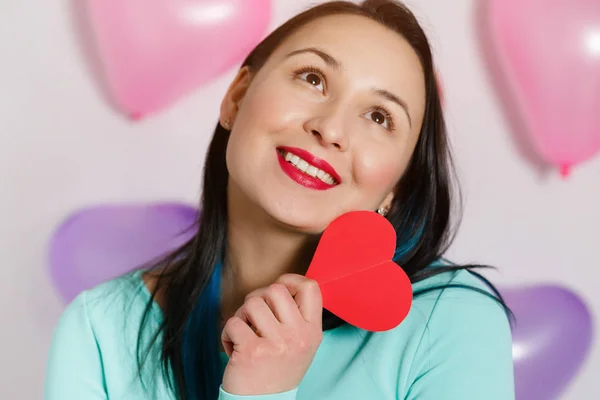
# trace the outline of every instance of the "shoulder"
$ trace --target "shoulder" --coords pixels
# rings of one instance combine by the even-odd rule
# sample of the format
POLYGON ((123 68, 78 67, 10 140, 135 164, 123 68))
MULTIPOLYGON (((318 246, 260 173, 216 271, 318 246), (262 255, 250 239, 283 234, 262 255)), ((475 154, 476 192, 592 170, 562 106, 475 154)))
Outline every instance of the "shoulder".
POLYGON ((102 398, 172 398, 161 371, 160 340, 156 340, 162 321, 162 315, 158 306, 153 302, 139 270, 110 280, 82 292, 66 307, 55 329, 50 349, 45 390, 49 399, 72 399, 87 398, 93 393, 102 398), (140 356, 147 351, 147 358, 140 370, 140 356))
POLYGON ((466 270, 460 270, 453 272, 444 272, 413 284, 414 302, 414 306, 419 310, 428 313, 437 314, 436 310, 440 306, 451 304, 453 309, 459 313, 483 307, 486 308, 497 309, 502 316, 506 319, 506 315, 504 309, 496 299, 494 294, 490 287, 476 275, 466 270))
POLYGON ((510 321, 505 309, 496 299, 489 287, 471 272, 464 271, 441 274, 414 285, 416 295, 411 311, 419 341, 411 356, 410 367, 405 377, 415 398, 421 398, 415 393, 434 393, 440 398, 454 398, 458 396, 462 398, 468 393, 474 398, 492 388, 497 392, 491 398, 507 399, 512 398, 513 378, 512 339, 510 321), (419 295, 418 293, 431 288, 438 288, 419 295))
POLYGON ((93 287, 82 291, 75 296, 66 307, 61 317, 62 320, 73 314, 84 314, 89 318, 102 314, 113 313, 122 306, 140 296, 143 282, 141 278, 141 271, 134 271, 111 279, 101 283, 93 287))
POLYGON ((55 342, 80 342, 79 351, 96 351, 102 359, 105 373, 113 372, 117 375, 129 370, 135 371, 137 344, 149 345, 160 326, 162 315, 157 305, 153 302, 142 278, 142 271, 134 271, 104 282, 79 294, 66 308, 59 321, 54 334, 55 342))
POLYGON ((477 350, 478 347, 497 346, 499 352, 507 352, 510 358, 512 342, 509 318, 504 308, 495 298, 490 288, 476 276, 465 270, 455 272, 444 272, 413 284, 414 298, 408 315, 396 328, 383 332, 370 333, 365 331, 362 336, 368 337, 369 344, 379 350, 374 353, 392 363, 400 356, 403 363, 409 362, 426 352, 428 358, 435 357, 444 358, 454 351, 462 351, 466 348, 477 350), (389 352, 390 348, 398 349, 401 353, 389 352))
POLYGON ((494 298, 491 291, 479 278, 467 271, 441 273, 413 285, 414 298, 410 311, 404 321, 395 328, 384 332, 372 333, 350 328, 341 329, 329 335, 336 338, 327 341, 328 348, 333 348, 352 341, 352 349, 369 371, 378 371, 370 377, 389 391, 397 390, 397 398, 427 400, 466 399, 513 400, 513 383, 512 340, 509 319, 503 307, 494 298))
POLYGON ((142 316, 150 302, 150 298, 141 276, 141 271, 135 271, 104 282, 92 288, 82 291, 68 304, 58 322, 55 335, 59 335, 67 339, 79 335, 88 335, 94 338, 98 343, 116 339, 129 339, 134 332, 138 332, 142 316), (121 335, 125 333, 125 338, 121 335))
POLYGON ((141 278, 142 271, 134 271, 104 282, 90 289, 84 291, 79 295, 80 301, 86 308, 91 319, 108 318, 126 313, 130 313, 132 309, 136 309, 147 304, 149 300, 142 276, 141 278))
POLYGON ((510 322, 506 310, 496 298, 492 290, 480 279, 475 275, 465 270, 455 272, 448 272, 437 275, 417 283, 413 287, 414 296, 412 312, 420 314, 425 325, 423 334, 433 335, 440 334, 447 335, 452 333, 468 336, 468 332, 474 332, 482 330, 489 331, 493 330, 495 337, 510 338, 510 322))
POLYGON ((465 270, 455 272, 444 272, 413 284, 414 297, 410 311, 405 320, 397 327, 389 331, 376 334, 379 340, 403 342, 409 340, 420 347, 429 344, 442 341, 452 346, 459 347, 463 345, 476 345, 478 340, 485 340, 491 343, 497 342, 506 347, 511 341, 510 323, 506 310, 496 299, 491 290, 485 283, 473 274, 465 270), (479 339, 473 342, 472 338, 479 339))
POLYGON ((457 272, 443 272, 413 285, 414 298, 410 312, 402 323, 392 330, 373 334, 371 340, 377 350, 377 362, 385 362, 395 374, 398 383, 399 397, 405 399, 485 399, 496 400, 514 399, 514 386, 512 352, 512 338, 509 318, 504 308, 494 297, 490 288, 475 275, 465 270, 457 272))

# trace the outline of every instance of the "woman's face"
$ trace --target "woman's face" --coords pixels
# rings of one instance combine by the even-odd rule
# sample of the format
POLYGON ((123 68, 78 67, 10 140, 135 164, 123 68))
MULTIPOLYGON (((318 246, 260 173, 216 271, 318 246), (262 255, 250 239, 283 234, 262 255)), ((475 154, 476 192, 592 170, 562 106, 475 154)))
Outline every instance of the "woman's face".
POLYGON ((242 201, 246 208, 250 205, 281 223, 303 232, 319 233, 335 218, 352 210, 373 210, 390 206, 395 186, 407 167, 417 141, 422 122, 425 104, 424 76, 418 56, 404 38, 378 23, 363 17, 350 15, 335 15, 321 18, 306 25, 284 41, 254 76, 245 69, 240 72, 230 87, 222 104, 221 121, 230 120, 233 126, 225 158, 230 176, 229 186, 230 204, 242 201))

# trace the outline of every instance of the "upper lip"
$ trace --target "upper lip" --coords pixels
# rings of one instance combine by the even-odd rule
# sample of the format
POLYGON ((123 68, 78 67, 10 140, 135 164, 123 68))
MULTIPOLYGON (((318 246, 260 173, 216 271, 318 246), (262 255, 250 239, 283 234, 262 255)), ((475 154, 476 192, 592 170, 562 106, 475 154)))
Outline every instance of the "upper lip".
POLYGON ((341 178, 334 168, 328 163, 324 160, 303 149, 294 147, 287 147, 283 146, 278 148, 296 155, 317 168, 322 170, 330 175, 335 179, 338 184, 342 182, 341 178))

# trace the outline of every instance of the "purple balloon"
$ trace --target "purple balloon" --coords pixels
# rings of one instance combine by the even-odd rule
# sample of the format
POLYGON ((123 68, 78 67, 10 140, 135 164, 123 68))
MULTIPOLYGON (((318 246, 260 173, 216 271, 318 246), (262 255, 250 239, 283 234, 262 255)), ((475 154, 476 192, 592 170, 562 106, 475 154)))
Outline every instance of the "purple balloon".
POLYGON ((195 234, 193 228, 198 211, 196 208, 181 204, 157 204, 155 205, 136 205, 102 206, 80 211, 68 218, 55 232, 50 245, 50 268, 51 276, 60 294, 66 302, 70 302, 77 294, 102 282, 132 270, 182 244, 195 234))
POLYGON ((515 314, 516 322, 513 331, 513 356, 515 371, 516 400, 548 400, 555 399, 562 393, 581 367, 591 347, 593 327, 591 313, 582 300, 575 294, 567 289, 555 286, 539 286, 526 288, 502 290, 502 293, 508 305, 515 314))

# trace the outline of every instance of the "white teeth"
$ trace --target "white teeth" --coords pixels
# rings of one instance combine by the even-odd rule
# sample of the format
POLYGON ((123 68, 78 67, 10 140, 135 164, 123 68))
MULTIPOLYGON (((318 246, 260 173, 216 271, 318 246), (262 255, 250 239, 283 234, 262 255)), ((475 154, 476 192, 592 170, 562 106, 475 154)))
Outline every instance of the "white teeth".
POLYGON ((322 181, 330 185, 335 185, 336 181, 331 175, 325 172, 310 164, 296 155, 289 152, 284 152, 284 160, 290 163, 303 172, 313 177, 316 177, 322 181))
POLYGON ((306 161, 301 159, 296 166, 299 169, 304 172, 305 172, 309 165, 306 161))

